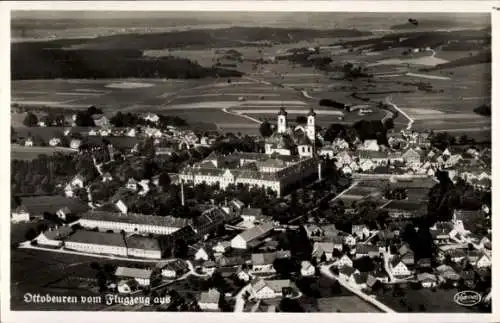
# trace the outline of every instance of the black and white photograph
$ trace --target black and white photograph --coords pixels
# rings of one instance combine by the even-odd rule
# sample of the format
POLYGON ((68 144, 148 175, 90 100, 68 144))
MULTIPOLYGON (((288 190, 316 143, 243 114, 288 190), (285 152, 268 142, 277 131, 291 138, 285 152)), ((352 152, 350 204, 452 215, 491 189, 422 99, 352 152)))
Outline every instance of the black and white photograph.
POLYGON ((309 313, 433 313, 492 314, 492 12, 396 12, 340 11, 326 12, 252 11, 169 11, 167 6, 157 11, 89 10, 10 10, 10 221, 4 221, 9 228, 9 269, 10 311, 309 313))

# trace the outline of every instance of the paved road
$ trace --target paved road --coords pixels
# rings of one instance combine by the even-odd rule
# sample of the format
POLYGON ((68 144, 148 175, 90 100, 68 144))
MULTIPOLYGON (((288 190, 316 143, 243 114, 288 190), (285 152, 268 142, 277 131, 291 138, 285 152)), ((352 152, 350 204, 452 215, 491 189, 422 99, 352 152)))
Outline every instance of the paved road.
POLYGON ((235 112, 229 111, 228 112, 227 108, 223 108, 222 111, 228 114, 240 117, 242 117, 257 123, 257 124, 261 124, 263 123, 262 121, 244 114, 236 111, 235 112))
POLYGON ((396 313, 396 312, 384 304, 372 297, 363 292, 359 289, 351 285, 343 279, 333 274, 330 270, 331 265, 322 265, 320 268, 320 272, 325 276, 331 279, 338 281, 340 285, 344 287, 365 301, 380 309, 382 311, 388 313, 396 313))
POLYGON ((234 312, 243 312, 245 304, 245 301, 243 297, 244 293, 251 290, 251 283, 249 283, 249 284, 243 287, 238 293, 235 297, 235 301, 234 312))
POLYGON ((386 103, 390 105, 396 110, 400 113, 406 118, 408 119, 408 123, 406 129, 406 130, 410 130, 414 122, 414 118, 413 120, 406 112, 401 109, 395 104, 391 101, 391 97, 387 97, 386 99, 386 103))

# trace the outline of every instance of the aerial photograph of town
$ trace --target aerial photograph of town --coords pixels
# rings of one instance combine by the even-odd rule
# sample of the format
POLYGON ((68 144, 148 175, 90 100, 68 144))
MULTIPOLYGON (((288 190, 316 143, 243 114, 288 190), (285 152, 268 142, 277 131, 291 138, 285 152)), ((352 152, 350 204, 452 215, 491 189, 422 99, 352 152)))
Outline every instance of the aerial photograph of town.
POLYGON ((300 12, 247 12, 11 11, 11 119, 10 310, 21 311, 252 312, 399 313, 492 313, 491 141, 491 17, 490 13, 300 12))

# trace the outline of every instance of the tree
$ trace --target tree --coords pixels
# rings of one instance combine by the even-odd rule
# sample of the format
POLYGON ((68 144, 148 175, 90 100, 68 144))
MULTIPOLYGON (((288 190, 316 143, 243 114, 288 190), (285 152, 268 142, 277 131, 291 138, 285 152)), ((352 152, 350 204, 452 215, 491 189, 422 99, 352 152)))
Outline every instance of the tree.
POLYGON ((28 229, 25 235, 25 239, 28 240, 33 240, 37 235, 36 231, 32 228, 28 229))
POLYGON ((170 186, 171 182, 170 176, 166 172, 162 172, 159 177, 158 182, 161 187, 162 187, 163 191, 167 191, 170 186))
POLYGON ((260 125, 260 126, 259 130, 261 135, 266 138, 272 135, 273 131, 269 122, 265 121, 260 125))
POLYGON ((280 302, 279 307, 280 311, 283 312, 304 312, 304 311, 297 299, 283 298, 280 302))
POLYGON ((38 121, 38 119, 36 115, 31 112, 28 112, 23 122, 24 125, 28 127, 33 127, 37 125, 38 121))

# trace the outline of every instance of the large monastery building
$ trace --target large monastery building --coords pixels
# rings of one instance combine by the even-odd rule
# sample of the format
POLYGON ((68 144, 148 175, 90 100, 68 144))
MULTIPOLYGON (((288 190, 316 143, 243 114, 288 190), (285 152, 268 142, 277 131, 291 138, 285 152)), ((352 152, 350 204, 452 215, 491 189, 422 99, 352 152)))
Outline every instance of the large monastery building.
POLYGON ((237 185, 241 184, 269 189, 276 192, 277 196, 282 196, 288 187, 306 178, 313 176, 320 171, 319 164, 315 157, 315 144, 316 139, 315 124, 315 114, 312 108, 307 117, 307 126, 294 129, 288 127, 286 111, 282 108, 278 114, 278 123, 277 130, 271 137, 267 138, 265 145, 265 153, 235 153, 228 155, 221 155, 214 152, 202 161, 191 166, 187 166, 180 172, 179 177, 182 182, 198 185, 204 183, 211 185, 219 185, 223 190, 231 184, 237 185))

